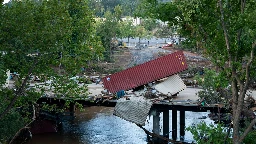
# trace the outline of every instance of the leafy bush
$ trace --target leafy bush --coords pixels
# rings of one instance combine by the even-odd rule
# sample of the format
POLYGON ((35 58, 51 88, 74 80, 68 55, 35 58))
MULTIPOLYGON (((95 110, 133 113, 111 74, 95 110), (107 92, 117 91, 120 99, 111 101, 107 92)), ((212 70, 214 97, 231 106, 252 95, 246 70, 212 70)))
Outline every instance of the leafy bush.
MULTIPOLYGON (((208 125, 204 122, 202 122, 196 125, 193 125, 187 128, 186 129, 186 130, 191 132, 193 136, 193 137, 197 144, 224 144, 225 142, 225 138, 227 134, 226 131, 228 129, 222 126, 224 125, 220 124, 215 124, 217 125, 212 124, 208 125)), ((230 137, 228 137, 226 143, 227 144, 231 144, 232 142, 230 137)))
POLYGON ((202 86, 202 88, 203 90, 198 92, 198 96, 202 99, 203 97, 205 101, 206 100, 207 103, 215 103, 222 102, 229 99, 230 95, 229 91, 227 88, 229 83, 228 82, 227 78, 221 73, 216 73, 215 71, 207 69, 205 69, 205 72, 203 77, 202 77, 198 75, 195 78, 200 86, 202 86))
POLYGON ((3 117, 0 122, 0 143, 5 143, 11 139, 19 129, 25 126, 25 121, 22 117, 17 111, 13 110, 11 110, 8 114, 3 117))
POLYGON ((243 144, 251 144, 255 143, 256 131, 256 130, 252 130, 254 131, 249 132, 245 138, 243 142, 245 143, 243 144))

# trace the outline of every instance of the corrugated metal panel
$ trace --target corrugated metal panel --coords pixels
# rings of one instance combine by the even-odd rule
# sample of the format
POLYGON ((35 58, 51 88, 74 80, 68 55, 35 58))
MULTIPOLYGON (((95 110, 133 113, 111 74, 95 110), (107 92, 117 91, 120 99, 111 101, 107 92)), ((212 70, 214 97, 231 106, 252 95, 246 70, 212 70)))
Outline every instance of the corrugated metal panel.
POLYGON ((186 86, 182 80, 179 76, 175 74, 175 75, 168 77, 167 79, 160 83, 155 85, 155 89, 164 94, 168 95, 170 95, 168 94, 173 95, 185 89, 186 87, 186 86))
POLYGON ((144 63, 114 74, 104 77, 103 80, 104 88, 108 89, 112 93, 116 92, 120 90, 126 90, 134 88, 148 83, 171 75, 176 74, 187 69, 187 64, 185 58, 185 57, 182 51, 177 51, 177 52, 164 56, 148 62, 144 63))
POLYGON ((125 100, 127 99, 122 98, 118 100, 115 107, 114 114, 115 115, 121 118, 130 122, 144 126, 149 112, 152 105, 152 102, 142 97, 131 97, 130 100, 125 100))

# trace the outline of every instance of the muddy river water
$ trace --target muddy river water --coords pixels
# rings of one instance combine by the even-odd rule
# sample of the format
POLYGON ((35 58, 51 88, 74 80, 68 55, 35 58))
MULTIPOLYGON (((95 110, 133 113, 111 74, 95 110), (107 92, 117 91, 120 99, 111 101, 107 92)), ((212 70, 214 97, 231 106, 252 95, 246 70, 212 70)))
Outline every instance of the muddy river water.
MULTIPOLYGON (((45 134, 33 135, 33 137, 29 144, 147 144, 146 136, 145 132, 134 124, 113 115, 114 108, 108 107, 99 107, 95 106, 85 108, 83 112, 76 112, 76 118, 71 122, 64 122, 63 127, 61 131, 57 133, 49 133, 45 134)), ((203 120, 207 123, 213 123, 209 118, 203 119, 198 119, 204 116, 207 116, 208 112, 200 112, 202 113, 194 112, 186 112, 186 126, 190 126, 194 123, 196 124, 203 120)), ((144 127, 148 130, 152 132, 153 124, 153 117, 148 117, 144 127)), ((185 141, 189 142, 193 142, 193 137, 190 132, 185 131, 185 141)), ((162 114, 160 114, 160 125, 162 125, 162 114)), ((171 110, 170 112, 170 131, 171 129, 171 110)), ((177 119, 179 127, 179 118, 177 119)), ((179 138, 179 130, 178 132, 178 140, 179 138)), ((179 117, 179 111, 177 116, 179 117)), ((162 126, 160 126, 160 127, 162 131, 162 126)), ((171 131, 170 133, 170 139, 171 137, 171 131)))

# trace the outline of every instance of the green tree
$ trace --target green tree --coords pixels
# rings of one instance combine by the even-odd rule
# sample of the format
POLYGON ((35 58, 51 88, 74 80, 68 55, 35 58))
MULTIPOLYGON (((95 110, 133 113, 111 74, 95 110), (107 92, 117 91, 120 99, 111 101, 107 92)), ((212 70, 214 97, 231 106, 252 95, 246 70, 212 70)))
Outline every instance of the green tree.
POLYGON ((145 19, 142 19, 141 25, 145 27, 144 28, 148 31, 153 31, 156 27, 157 29, 158 24, 156 20, 154 19, 149 18, 145 19))
POLYGON ((102 42, 106 50, 104 56, 106 61, 111 61, 113 50, 115 48, 115 44, 116 38, 118 33, 120 33, 119 24, 121 20, 122 10, 121 5, 120 7, 119 5, 115 7, 115 11, 116 12, 112 13, 109 11, 105 12, 104 16, 105 17, 99 20, 98 19, 97 30, 97 35, 100 36, 102 42))
POLYGON ((251 72, 255 67, 254 62, 255 64, 254 52, 256 43, 255 40, 256 35, 254 26, 252 25, 255 21, 256 12, 254 8, 256 3, 253 1, 220 1, 187 1, 177 2, 178 8, 181 10, 184 17, 184 22, 191 28, 190 32, 195 33, 194 38, 202 42, 204 50, 214 64, 221 68, 221 72, 225 73, 226 77, 230 80, 232 88, 232 100, 231 98, 233 115, 232 119, 233 123, 233 143, 241 143, 254 124, 256 120, 252 120, 248 128, 241 134, 240 121, 241 112, 244 107, 244 102, 246 91, 251 80, 255 75, 251 72))
POLYGON ((12 136, 14 131, 17 130, 26 123, 31 120, 31 117, 25 113, 29 112, 29 107, 41 96, 46 95, 50 92, 54 92, 58 96, 64 97, 72 101, 77 98, 84 98, 87 94, 87 87, 81 87, 69 78, 80 73, 81 67, 86 66, 87 62, 95 57, 96 53, 99 57, 104 49, 96 35, 94 27, 94 20, 86 1, 56 0, 43 1, 25 0, 12 0, 11 4, 1 5, 0 10, 0 57, 1 63, 0 80, 2 85, 5 81, 7 77, 2 77, 8 69, 12 72, 17 72, 19 75, 15 78, 14 89, 8 89, 0 86, 0 98, 3 103, 0 104, 0 113, 1 125, 7 124, 14 129, 11 131, 1 131, 0 137, 0 141, 5 141, 12 136), (31 75, 40 76, 42 86, 36 85, 31 85, 31 75), (21 119, 19 126, 16 121, 11 122, 8 120, 18 116, 17 120, 21 119), (23 113, 17 113, 15 107, 22 107, 23 113), (52 80, 51 86, 46 86, 46 80, 52 80))
POLYGON ((101 2, 104 7, 105 11, 110 11, 111 13, 115 13, 116 12, 116 8, 118 5, 121 6, 121 0, 102 0, 101 2))
POLYGON ((134 16, 134 12, 136 11, 137 5, 138 5, 140 1, 138 0, 121 0, 121 4, 123 8, 123 15, 126 16, 134 16))
POLYGON ((90 7, 94 12, 97 17, 104 17, 105 12, 110 11, 112 13, 116 12, 115 11, 115 7, 119 5, 122 6, 123 13, 121 14, 124 16, 133 16, 139 2, 139 0, 89 0, 89 5, 90 7))
POLYGON ((135 36, 138 37, 139 37, 139 44, 141 39, 142 38, 143 38, 147 36, 148 36, 148 31, 144 28, 145 27, 141 25, 137 25, 135 28, 135 36))
MULTIPOLYGON (((255 123, 256 119, 253 119, 247 129, 243 132, 239 124, 242 110, 244 107, 244 103, 245 95, 248 89, 248 85, 255 79, 255 72, 253 71, 255 68, 255 49, 256 41, 255 43, 256 32, 254 23, 255 23, 256 12, 255 9, 256 3, 254 0, 244 1, 245 0, 238 1, 232 0, 224 1, 220 0, 216 1, 200 0, 185 0, 181 1, 175 0, 175 1, 163 4, 171 8, 166 12, 160 10, 156 11, 157 6, 152 7, 151 12, 154 17, 158 17, 164 21, 178 25, 178 32, 192 41, 196 41, 203 49, 206 56, 210 58, 215 65, 220 68, 219 72, 226 76, 226 78, 230 80, 232 93, 232 99, 230 100, 232 104, 233 141, 234 144, 242 143, 245 137, 255 123)), ((147 2, 152 3, 152 1, 148 0, 147 2)), ((157 2, 153 0, 153 2, 157 2)))
POLYGON ((193 134, 193 137, 197 144, 213 144, 211 143, 217 144, 221 144, 225 143, 230 144, 231 142, 231 140, 228 136, 228 139, 226 140, 222 138, 226 136, 227 127, 226 129, 223 125, 219 124, 217 124, 217 126, 213 124, 208 125, 204 122, 202 122, 196 125, 193 125, 185 129, 189 131, 193 134))
POLYGON ((119 24, 119 30, 120 28, 119 32, 120 31, 119 35, 116 36, 119 38, 128 38, 128 42, 129 44, 129 39, 130 37, 134 37, 135 35, 135 30, 134 32, 135 26, 133 24, 132 18, 130 17, 126 17, 126 20, 121 21, 119 24))
POLYGON ((161 38, 165 38, 165 42, 166 44, 166 39, 172 37, 173 35, 173 33, 172 28, 171 28, 167 25, 163 25, 159 26, 159 27, 155 33, 155 36, 161 38))
POLYGON ((198 92, 198 96, 202 99, 203 99, 208 103, 219 103, 226 104, 228 107, 229 103, 229 100, 231 96, 229 88, 228 89, 229 82, 225 75, 224 75, 221 73, 217 73, 216 71, 205 68, 203 77, 199 75, 198 74, 195 78, 200 86, 202 87, 202 90, 198 92))
POLYGON ((182 15, 180 11, 175 4, 174 6, 172 2, 170 2, 172 1, 163 3, 156 0, 141 0, 137 7, 135 12, 135 16, 145 18, 150 18, 160 20, 164 22, 168 22, 170 26, 171 25, 176 25, 179 23, 179 19, 176 19, 182 15))
POLYGON ((90 9, 92 9, 93 10, 95 15, 98 17, 103 17, 105 11, 104 7, 101 2, 102 1, 92 0, 87 0, 89 1, 89 5, 90 9))

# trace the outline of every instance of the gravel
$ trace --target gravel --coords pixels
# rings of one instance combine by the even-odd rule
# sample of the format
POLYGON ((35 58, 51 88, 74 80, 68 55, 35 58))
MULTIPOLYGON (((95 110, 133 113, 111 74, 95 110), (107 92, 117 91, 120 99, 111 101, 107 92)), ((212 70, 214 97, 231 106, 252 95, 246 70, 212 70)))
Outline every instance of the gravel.
POLYGON ((156 58, 158 58, 155 56, 159 53, 169 53, 171 52, 160 48, 152 47, 148 47, 150 48, 141 49, 141 50, 133 48, 130 48, 130 50, 132 57, 130 64, 129 63, 128 67, 133 67, 133 66, 141 64, 147 62, 156 58))

